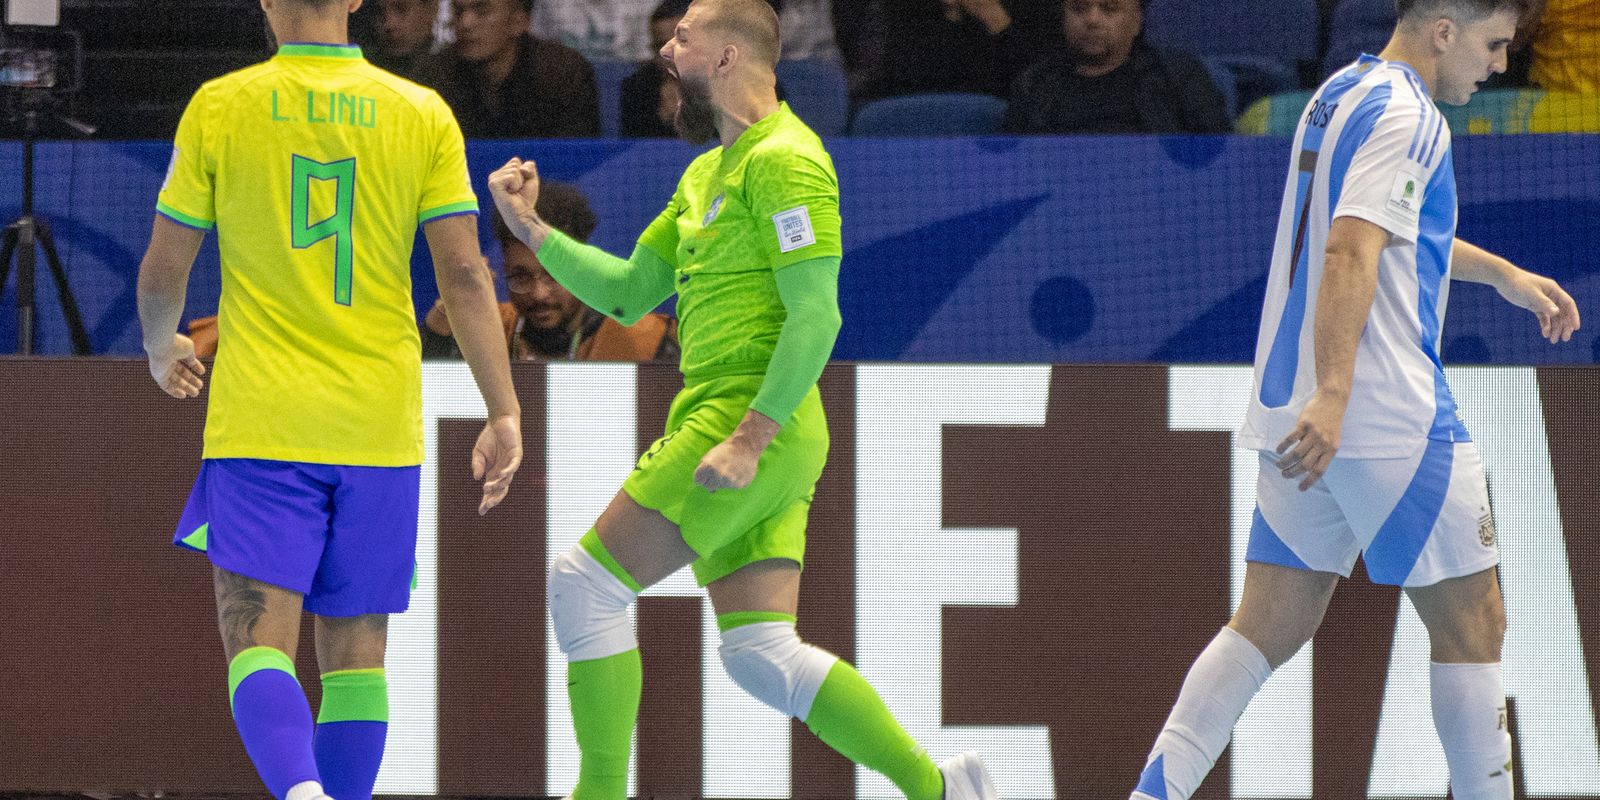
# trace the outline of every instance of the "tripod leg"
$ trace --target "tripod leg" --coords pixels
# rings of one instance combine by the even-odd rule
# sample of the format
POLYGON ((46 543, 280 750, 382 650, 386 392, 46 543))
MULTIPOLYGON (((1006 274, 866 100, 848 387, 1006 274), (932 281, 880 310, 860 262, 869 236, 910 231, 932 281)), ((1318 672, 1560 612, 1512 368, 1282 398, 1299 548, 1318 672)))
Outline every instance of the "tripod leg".
POLYGON ((72 342, 74 355, 85 356, 90 355, 92 350, 91 343, 74 296, 68 283, 66 273, 58 255, 49 227, 44 220, 36 218, 35 225, 38 239, 52 274, 72 342))
POLYGON ((15 226, 9 226, 4 230, 3 242, 0 246, 0 292, 2 292, 8 278, 12 259, 16 248, 18 235, 15 226))

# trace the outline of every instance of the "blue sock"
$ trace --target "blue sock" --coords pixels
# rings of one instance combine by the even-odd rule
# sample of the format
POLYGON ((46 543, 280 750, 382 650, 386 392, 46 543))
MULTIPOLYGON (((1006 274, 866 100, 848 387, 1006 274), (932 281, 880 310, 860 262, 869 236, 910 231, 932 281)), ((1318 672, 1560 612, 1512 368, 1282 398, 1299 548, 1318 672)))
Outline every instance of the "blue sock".
POLYGON ((370 800, 383 756, 387 731, 388 707, 386 675, 383 668, 334 671, 322 675, 323 694, 314 737, 315 758, 326 793, 338 800, 370 800))
POLYGON ((230 695, 234 719, 245 749, 273 797, 283 800, 290 788, 307 781, 318 782, 319 778, 312 750, 312 722, 308 704, 302 689, 295 677, 293 664, 284 652, 271 647, 252 647, 238 654, 229 665, 230 695))

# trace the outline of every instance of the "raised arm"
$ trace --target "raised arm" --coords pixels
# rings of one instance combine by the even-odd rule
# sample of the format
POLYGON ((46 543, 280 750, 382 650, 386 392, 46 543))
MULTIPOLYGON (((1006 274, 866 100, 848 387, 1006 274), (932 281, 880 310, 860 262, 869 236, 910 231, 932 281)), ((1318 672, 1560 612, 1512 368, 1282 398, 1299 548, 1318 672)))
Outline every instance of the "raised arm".
POLYGON ((606 314, 624 325, 632 325, 673 294, 674 268, 657 252, 643 245, 637 246, 628 260, 617 258, 595 247, 578 242, 553 229, 539 217, 535 208, 539 189, 539 178, 534 162, 514 158, 490 176, 489 187, 499 212, 514 235, 536 253, 550 275, 586 304, 606 314))

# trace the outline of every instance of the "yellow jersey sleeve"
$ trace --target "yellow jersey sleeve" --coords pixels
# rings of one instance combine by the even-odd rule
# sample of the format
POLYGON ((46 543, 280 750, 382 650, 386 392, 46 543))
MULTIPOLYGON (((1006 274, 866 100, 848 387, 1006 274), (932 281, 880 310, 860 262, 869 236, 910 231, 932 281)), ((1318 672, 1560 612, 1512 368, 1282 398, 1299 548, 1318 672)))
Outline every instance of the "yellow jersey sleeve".
POLYGON ((157 211, 172 220, 189 227, 209 231, 215 227, 215 206, 214 195, 216 164, 214 153, 208 152, 206 139, 209 87, 202 87, 191 99, 179 123, 167 175, 158 196, 157 211))
POLYGON ((418 223, 422 224, 434 219, 460 214, 477 214, 478 207, 468 171, 462 132, 452 112, 438 96, 430 97, 430 108, 435 145, 431 167, 423 184, 418 211, 418 223))

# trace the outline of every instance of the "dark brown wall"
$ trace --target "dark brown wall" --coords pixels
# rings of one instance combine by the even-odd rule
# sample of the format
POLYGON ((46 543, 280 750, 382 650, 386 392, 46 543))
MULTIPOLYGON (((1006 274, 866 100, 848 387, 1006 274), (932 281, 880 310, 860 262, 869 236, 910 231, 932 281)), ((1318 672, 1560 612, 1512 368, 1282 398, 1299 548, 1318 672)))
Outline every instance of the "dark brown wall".
MULTIPOLYGON (((198 464, 204 405, 170 399, 153 389, 142 361, 0 359, 0 789, 207 792, 259 791, 227 713, 225 666, 215 630, 205 562, 167 544, 198 464)), ((1152 367, 1056 367, 1045 428, 945 427, 944 525, 1016 527, 1020 534, 1018 606, 945 608, 942 685, 945 724, 1033 724, 1051 728, 1058 788, 1069 798, 1124 797, 1191 661, 1227 617, 1228 434, 1169 430, 1166 368, 1152 367)), ((446 795, 544 794, 545 372, 520 364, 515 373, 524 412, 525 463, 501 512, 473 514, 478 487, 462 469, 439 470, 439 789, 446 795)), ((1359 574, 1338 591, 1314 666, 1315 797, 1364 797, 1397 603, 1396 591, 1368 584, 1359 574)), ((652 597, 639 612, 647 685, 640 726, 640 789, 656 796, 688 797, 699 791, 701 673, 699 617, 698 601, 652 597)), ((855 396, 853 367, 836 364, 821 381, 834 444, 812 515, 801 629, 806 638, 849 659, 854 653, 855 396)), ((1591 681, 1600 676, 1600 526, 1594 514, 1600 370, 1553 369, 1539 377, 1591 681)), ((840 798, 853 793, 854 769, 795 724, 793 781, 795 797, 840 798)), ((640 449, 660 430, 679 380, 670 368, 645 367, 639 376, 640 449)), ((440 463, 465 464, 480 423, 446 420, 439 429, 440 463)), ((1228 797, 1227 770, 1219 766, 1196 800, 1228 797)), ((303 678, 316 674, 306 641, 300 657, 303 678)))

